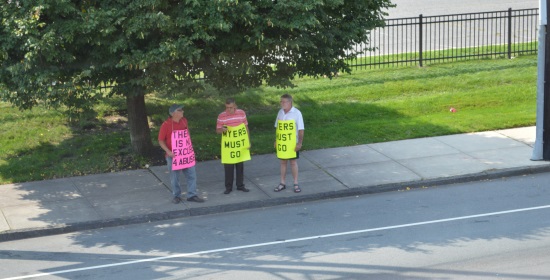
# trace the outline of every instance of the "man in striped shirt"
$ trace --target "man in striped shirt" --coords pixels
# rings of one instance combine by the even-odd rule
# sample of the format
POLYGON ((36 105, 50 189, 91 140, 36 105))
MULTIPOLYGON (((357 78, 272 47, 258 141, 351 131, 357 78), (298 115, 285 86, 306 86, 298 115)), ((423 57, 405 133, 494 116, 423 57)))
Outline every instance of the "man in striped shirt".
MULTIPOLYGON (((237 106, 233 98, 228 98, 225 103, 226 110, 224 112, 220 113, 217 119, 216 132, 219 134, 226 132, 228 126, 237 126, 241 124, 245 125, 250 141, 247 118, 245 113, 242 109, 237 109, 237 106)), ((249 189, 246 188, 244 184, 244 162, 233 164, 224 164, 225 176, 225 189, 224 194, 229 194, 232 190, 235 170, 236 168, 236 182, 237 190, 245 192, 249 192, 249 189)))

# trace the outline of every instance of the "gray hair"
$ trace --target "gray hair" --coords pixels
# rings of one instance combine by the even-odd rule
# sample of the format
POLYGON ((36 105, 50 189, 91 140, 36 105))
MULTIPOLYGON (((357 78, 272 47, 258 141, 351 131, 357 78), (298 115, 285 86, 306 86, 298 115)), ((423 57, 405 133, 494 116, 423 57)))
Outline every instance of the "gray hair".
POLYGON ((283 94, 281 97, 281 99, 286 99, 290 101, 292 104, 293 100, 293 99, 291 95, 287 93, 288 94, 283 94))

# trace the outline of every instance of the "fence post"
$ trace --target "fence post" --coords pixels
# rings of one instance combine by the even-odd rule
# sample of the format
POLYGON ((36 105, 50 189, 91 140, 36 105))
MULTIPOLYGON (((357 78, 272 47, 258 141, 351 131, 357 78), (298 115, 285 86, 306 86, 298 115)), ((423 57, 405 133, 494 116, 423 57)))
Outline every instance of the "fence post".
POLYGON ((419 16, 419 66, 422 67, 423 65, 423 16, 421 13, 419 16))
POLYGON ((508 8, 508 59, 512 59, 512 8, 508 8))

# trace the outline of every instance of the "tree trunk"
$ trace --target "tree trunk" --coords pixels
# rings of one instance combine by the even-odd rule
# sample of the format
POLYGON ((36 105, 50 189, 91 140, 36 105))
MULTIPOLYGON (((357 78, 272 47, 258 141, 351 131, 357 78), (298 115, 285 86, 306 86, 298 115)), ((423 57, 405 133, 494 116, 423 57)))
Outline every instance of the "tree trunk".
POLYGON ((149 157, 153 154, 153 146, 151 138, 151 134, 147 117, 145 105, 145 95, 141 93, 137 95, 127 95, 126 99, 127 103, 128 119, 128 123, 131 141, 131 145, 135 153, 142 156, 149 157))

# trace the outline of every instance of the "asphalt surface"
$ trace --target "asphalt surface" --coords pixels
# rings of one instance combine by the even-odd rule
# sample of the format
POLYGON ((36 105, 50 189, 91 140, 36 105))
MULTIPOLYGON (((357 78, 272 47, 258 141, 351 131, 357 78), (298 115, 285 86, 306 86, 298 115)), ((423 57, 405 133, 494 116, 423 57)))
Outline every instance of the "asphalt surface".
MULTIPOLYGON (((250 161, 245 162, 245 183, 250 192, 235 191, 225 195, 223 167, 219 160, 201 162, 197 163, 198 190, 205 203, 187 202, 180 204, 172 204, 167 166, 156 166, 145 169, 41 181, 0 185, 0 242, 5 241, 108 227, 266 207, 341 197, 428 187, 545 172, 550 171, 550 161, 530 161, 535 140, 535 126, 521 128, 415 139, 328 149, 305 151, 300 153, 299 165, 300 171, 299 179, 302 192, 294 193, 291 187, 281 192, 273 192, 279 181, 279 161, 274 154, 252 156, 250 161)), ((185 179, 181 178, 182 190, 185 191, 185 179)), ((292 182, 292 176, 288 174, 287 185, 292 182)))

